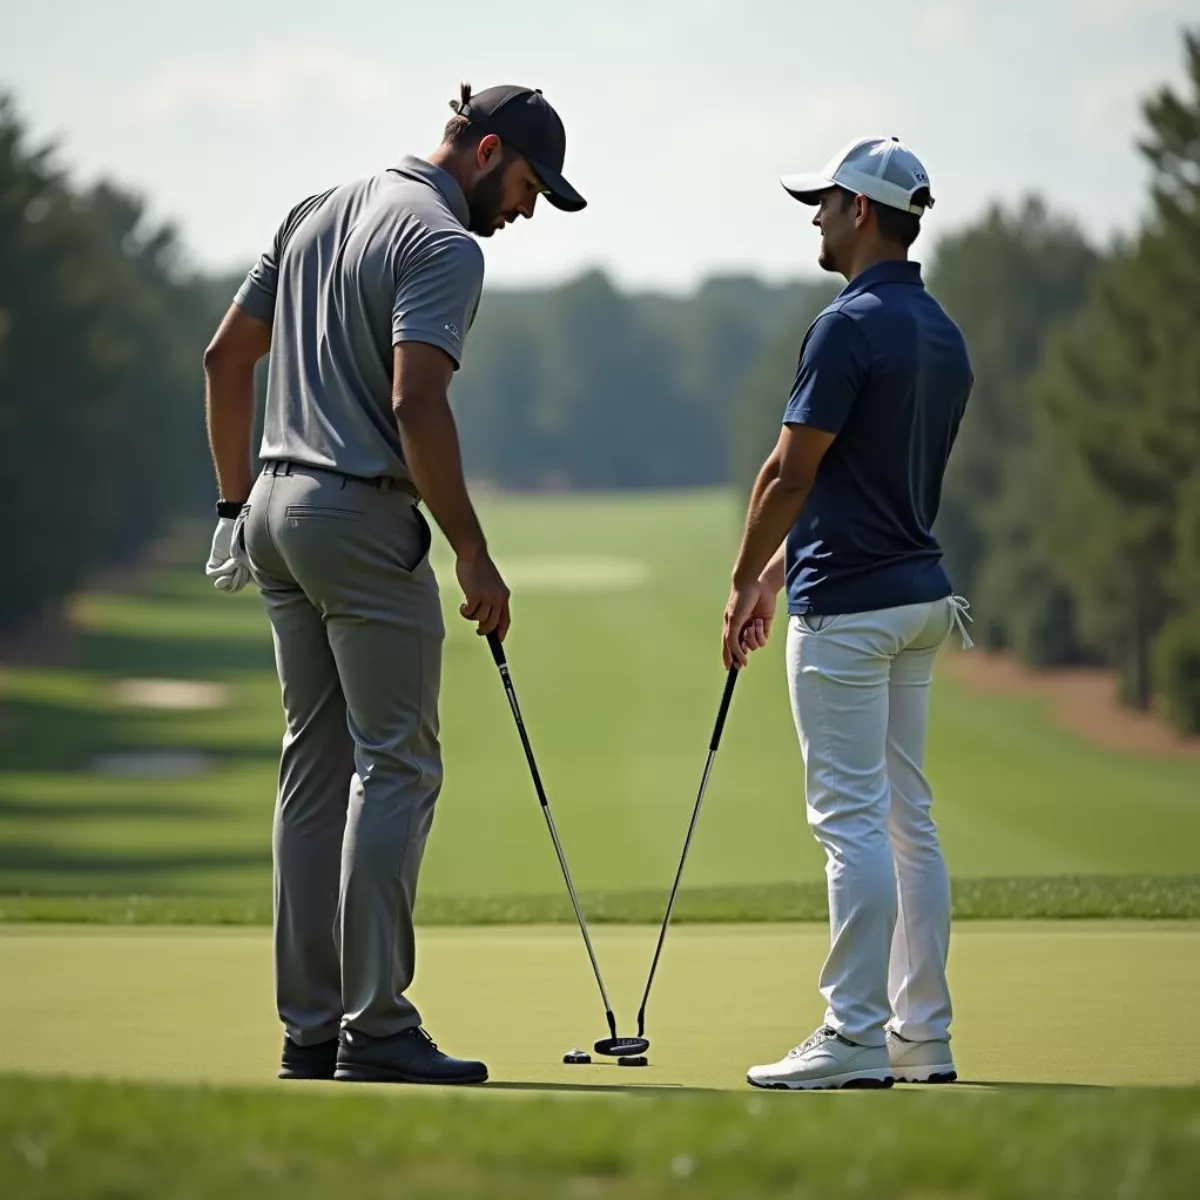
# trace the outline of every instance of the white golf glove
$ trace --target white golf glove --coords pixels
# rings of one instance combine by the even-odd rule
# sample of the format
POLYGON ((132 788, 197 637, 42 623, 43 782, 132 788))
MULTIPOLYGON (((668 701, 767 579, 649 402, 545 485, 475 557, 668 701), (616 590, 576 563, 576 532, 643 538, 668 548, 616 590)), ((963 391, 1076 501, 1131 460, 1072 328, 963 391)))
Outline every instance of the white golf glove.
POLYGON ((239 592, 250 579, 250 565, 242 544, 241 533, 246 509, 236 518, 219 518, 213 539, 209 558, 205 566, 206 573, 217 589, 226 592, 239 592))

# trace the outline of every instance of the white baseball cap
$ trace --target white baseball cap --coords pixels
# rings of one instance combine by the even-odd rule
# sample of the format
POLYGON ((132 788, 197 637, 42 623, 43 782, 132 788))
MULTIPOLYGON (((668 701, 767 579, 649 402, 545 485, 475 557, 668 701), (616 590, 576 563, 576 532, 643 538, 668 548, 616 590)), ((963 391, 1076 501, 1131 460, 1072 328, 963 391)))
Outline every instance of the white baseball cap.
POLYGON ((854 194, 861 194, 881 204, 919 215, 935 203, 928 193, 930 185, 927 171, 915 154, 895 137, 867 137, 853 141, 830 160, 819 173, 785 175, 781 178, 782 186, 796 199, 807 204, 818 204, 821 193, 833 187, 841 187, 854 194), (925 191, 920 203, 914 202, 913 196, 921 190, 925 191))

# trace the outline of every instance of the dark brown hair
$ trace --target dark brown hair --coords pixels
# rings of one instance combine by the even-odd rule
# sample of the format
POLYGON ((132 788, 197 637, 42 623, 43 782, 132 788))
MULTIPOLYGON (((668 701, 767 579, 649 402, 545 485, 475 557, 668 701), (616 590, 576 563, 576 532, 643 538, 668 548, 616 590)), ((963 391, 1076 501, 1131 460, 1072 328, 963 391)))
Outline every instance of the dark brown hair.
MULTIPOLYGON (((907 249, 914 243, 920 231, 920 215, 875 202, 867 198, 870 206, 876 216, 880 234, 886 241, 897 244, 907 249)), ((930 194, 928 188, 920 188, 913 194, 912 201, 927 207, 930 203, 930 194)), ((841 203, 844 211, 853 200, 856 194, 847 189, 839 189, 842 194, 841 203)))
POLYGON ((449 105, 455 114, 446 124, 443 135, 443 142, 455 149, 469 149, 478 144, 482 135, 462 113, 471 100, 472 90, 470 83, 461 83, 459 99, 450 101, 449 105))

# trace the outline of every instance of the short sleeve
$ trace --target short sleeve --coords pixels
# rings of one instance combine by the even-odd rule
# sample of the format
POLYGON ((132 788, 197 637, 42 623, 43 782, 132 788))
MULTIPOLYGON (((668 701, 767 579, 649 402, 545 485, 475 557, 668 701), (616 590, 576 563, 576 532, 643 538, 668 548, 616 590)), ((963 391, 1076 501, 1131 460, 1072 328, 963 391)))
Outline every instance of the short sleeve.
POLYGON ((835 435, 841 431, 867 375, 868 362, 865 338, 853 319, 838 311, 823 313, 809 330, 801 351, 797 372, 783 420, 784 424, 807 425, 835 435))
POLYGON ((274 312, 278 283, 279 263, 282 253, 282 244, 283 227, 277 234, 270 249, 263 253, 251 269, 235 296, 234 303, 247 314, 269 324, 273 323, 274 312))
POLYGON ((457 368, 461 363, 465 338, 475 316, 482 288, 484 273, 483 254, 474 240, 464 234, 450 233, 433 239, 405 260, 398 271, 392 317, 392 345, 413 341, 434 345, 449 355, 457 368))
POLYGON ((275 304, 278 288, 279 268, 287 245, 300 222, 322 201, 332 193, 328 191, 307 197, 291 210, 278 229, 270 248, 264 252, 249 272, 234 298, 234 303, 245 312, 269 324, 273 323, 275 304))

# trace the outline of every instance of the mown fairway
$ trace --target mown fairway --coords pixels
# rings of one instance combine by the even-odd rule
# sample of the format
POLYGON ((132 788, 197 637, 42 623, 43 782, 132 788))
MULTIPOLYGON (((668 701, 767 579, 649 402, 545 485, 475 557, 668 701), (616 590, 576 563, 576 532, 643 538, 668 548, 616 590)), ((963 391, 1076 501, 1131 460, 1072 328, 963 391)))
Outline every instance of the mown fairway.
MULTIPOLYGON (((74 661, 60 668, 7 670, 0 734, 0 892, 265 894, 276 752, 281 727, 268 628, 252 591, 233 598, 215 594, 201 574, 205 529, 175 547, 176 564, 148 577, 137 596, 91 595, 77 605, 82 632, 74 661), (111 688, 127 677, 216 681, 229 693, 213 711, 149 710, 126 705, 111 688), (87 769, 101 754, 152 749, 203 751, 211 759, 201 773, 181 778, 138 778, 117 762, 105 774, 87 769)), ((699 777, 722 681, 716 638, 739 515, 734 498, 722 493, 626 498, 489 499, 482 505, 491 538, 511 572, 515 621, 508 651, 520 699, 579 886, 591 892, 664 887, 669 881, 699 777)), ((1200 771, 1196 763, 1135 758, 1086 745, 1047 723, 1035 702, 975 695, 944 681, 937 688, 930 755, 940 820, 953 874, 965 876, 1107 872, 1180 873, 1195 869, 1200 833, 1200 771)), ((426 897, 557 892, 561 884, 504 698, 487 650, 456 613, 457 590, 443 544, 437 550, 448 621, 443 718, 447 780, 422 879, 426 897)), ((804 823, 801 766, 782 676, 782 623, 772 645, 741 680, 685 881, 691 887, 820 879, 822 864, 804 823)))

